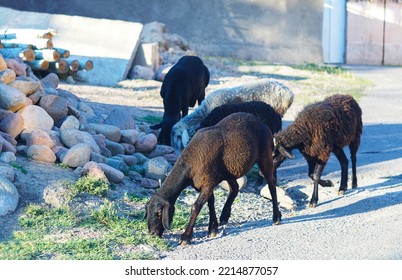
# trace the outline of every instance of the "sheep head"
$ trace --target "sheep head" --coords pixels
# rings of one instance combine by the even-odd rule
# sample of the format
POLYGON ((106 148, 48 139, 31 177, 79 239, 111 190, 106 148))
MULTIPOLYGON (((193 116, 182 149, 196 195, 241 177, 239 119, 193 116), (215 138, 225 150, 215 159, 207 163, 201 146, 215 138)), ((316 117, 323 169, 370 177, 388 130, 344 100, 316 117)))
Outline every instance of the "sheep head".
POLYGON ((286 148, 279 142, 274 138, 274 143, 275 147, 273 153, 273 160, 275 168, 278 168, 286 158, 290 159, 294 159, 295 157, 292 153, 291 151, 290 151, 286 148))
POLYGON ((171 145, 173 149, 174 149, 176 154, 179 154, 187 145, 190 139, 187 128, 185 124, 181 122, 177 122, 174 126, 171 132, 171 145))
POLYGON ((151 235, 155 235, 161 237, 165 229, 170 231, 171 224, 173 217, 174 211, 174 207, 166 200, 157 194, 155 194, 145 206, 145 213, 144 220, 146 217, 147 221, 148 230, 151 235))

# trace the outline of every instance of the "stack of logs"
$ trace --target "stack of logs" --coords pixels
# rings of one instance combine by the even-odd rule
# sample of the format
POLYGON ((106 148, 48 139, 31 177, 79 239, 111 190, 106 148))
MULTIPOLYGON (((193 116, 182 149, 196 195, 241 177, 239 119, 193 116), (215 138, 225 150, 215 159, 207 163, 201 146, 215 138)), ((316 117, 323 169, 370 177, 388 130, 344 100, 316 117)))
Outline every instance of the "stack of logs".
POLYGON ((57 74, 61 77, 65 77, 69 75, 74 76, 76 75, 77 71, 82 70, 88 71, 93 69, 93 63, 91 60, 81 61, 70 58, 70 51, 65 49, 53 47, 52 38, 58 33, 54 30, 50 29, 45 30, 41 29, 8 29, 4 30, 0 30, 0 54, 5 58, 19 58, 31 67, 33 71, 48 73, 52 72, 57 74))

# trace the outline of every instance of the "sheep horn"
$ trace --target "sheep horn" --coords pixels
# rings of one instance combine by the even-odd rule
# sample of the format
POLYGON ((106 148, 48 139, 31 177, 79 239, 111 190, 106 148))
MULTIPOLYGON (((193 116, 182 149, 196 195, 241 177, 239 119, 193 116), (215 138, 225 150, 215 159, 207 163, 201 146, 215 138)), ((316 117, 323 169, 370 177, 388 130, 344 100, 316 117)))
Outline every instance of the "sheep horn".
POLYGON ((292 159, 296 158, 295 157, 295 156, 281 145, 278 146, 278 151, 284 156, 287 158, 292 159))
POLYGON ((167 203, 163 206, 162 215, 162 223, 163 227, 167 230, 170 230, 170 221, 169 212, 170 207, 169 203, 167 203))

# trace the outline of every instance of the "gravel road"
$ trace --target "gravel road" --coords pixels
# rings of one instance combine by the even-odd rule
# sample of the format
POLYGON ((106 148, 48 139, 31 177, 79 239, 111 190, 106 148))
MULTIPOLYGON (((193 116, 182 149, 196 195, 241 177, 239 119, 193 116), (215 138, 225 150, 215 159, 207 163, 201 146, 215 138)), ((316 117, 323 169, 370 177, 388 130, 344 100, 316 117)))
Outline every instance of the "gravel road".
MULTIPOLYGON (((363 112, 364 130, 358 156, 358 189, 347 191, 343 197, 336 196, 340 177, 339 163, 332 156, 324 172, 324 178, 334 179, 335 188, 319 188, 319 206, 313 209, 298 207, 295 212, 286 213, 282 225, 272 227, 271 216, 261 216, 261 220, 245 222, 240 224, 231 223, 215 238, 195 238, 191 246, 180 246, 163 254, 162 259, 192 260, 221 259, 245 260, 258 259, 287 260, 340 260, 351 259, 355 260, 402 259, 402 110, 402 85, 399 80, 402 75, 402 68, 388 67, 348 66, 349 70, 365 79, 372 81, 376 85, 367 90, 360 102, 363 112)), ((290 196, 305 196, 306 205, 312 190, 312 181, 306 177, 307 167, 300 154, 294 153, 298 159, 286 162, 278 172, 278 177, 286 186, 290 196)))

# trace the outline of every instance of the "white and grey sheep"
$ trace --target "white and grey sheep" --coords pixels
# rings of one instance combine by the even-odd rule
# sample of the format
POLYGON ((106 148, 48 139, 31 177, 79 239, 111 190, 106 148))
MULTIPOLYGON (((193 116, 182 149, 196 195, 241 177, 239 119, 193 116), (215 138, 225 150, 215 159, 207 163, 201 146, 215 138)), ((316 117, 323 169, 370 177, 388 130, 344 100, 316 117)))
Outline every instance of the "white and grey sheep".
POLYGON ((199 127, 203 119, 215 108, 224 104, 252 101, 258 100, 270 104, 282 117, 293 102, 294 96, 293 92, 286 86, 270 79, 259 79, 259 80, 247 83, 237 86, 229 88, 223 88, 210 93, 206 97, 200 106, 199 106, 190 114, 183 118, 173 126, 171 134, 171 145, 177 154, 185 147, 192 136, 199 127))
POLYGON ((342 148, 348 145, 351 153, 352 169, 352 188, 357 188, 356 165, 356 156, 360 143, 360 139, 362 132, 362 111, 358 104, 352 96, 338 94, 329 97, 320 102, 315 103, 307 106, 300 112, 293 123, 284 130, 275 135, 275 141, 274 162, 276 170, 285 159, 295 157, 291 154, 291 150, 298 149, 305 158, 308 164, 308 176, 314 180, 314 190, 309 205, 311 207, 316 207, 318 200, 318 185, 327 186, 334 186, 330 180, 322 180, 321 177, 323 170, 332 152, 334 153, 341 165, 341 178, 339 192, 341 196, 347 189, 348 161, 342 148))
POLYGON ((282 120, 281 115, 274 110, 270 105, 262 101, 248 101, 250 102, 232 103, 224 104, 213 109, 201 123, 199 128, 202 128, 212 126, 216 124, 225 117, 233 113, 242 112, 249 113, 254 115, 266 125, 270 128, 271 132, 274 134, 282 130, 282 120))
POLYGON ((173 218, 175 202, 182 191, 190 185, 200 193, 191 209, 189 222, 180 240, 180 244, 186 244, 190 242, 192 237, 194 224, 199 213, 204 204, 208 202, 210 219, 208 231, 211 236, 216 235, 218 228, 218 223, 215 211, 213 189, 223 180, 227 180, 231 188, 220 217, 220 225, 227 224, 231 211, 231 206, 238 193, 239 187, 235 179, 243 176, 257 163, 268 183, 270 192, 272 196, 273 214, 273 224, 279 224, 281 220, 281 214, 279 210, 276 191, 272 153, 273 153, 273 137, 271 131, 253 115, 246 113, 233 113, 214 126, 201 129, 196 133, 187 146, 182 152, 162 186, 152 197, 146 205, 145 214, 150 234, 162 236, 164 229, 169 229, 173 218))
POLYGON ((170 137, 173 125, 188 114, 189 107, 194 107, 197 101, 199 106, 205 97, 205 88, 208 86, 210 77, 209 71, 200 58, 196 56, 183 56, 178 61, 169 71, 163 81, 160 94, 163 99, 164 111, 163 119, 161 123, 156 125, 151 126, 151 129, 161 129, 158 138, 158 142, 161 144, 170 145, 171 143, 170 137))

